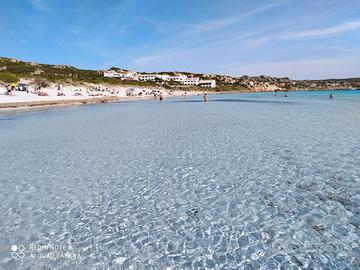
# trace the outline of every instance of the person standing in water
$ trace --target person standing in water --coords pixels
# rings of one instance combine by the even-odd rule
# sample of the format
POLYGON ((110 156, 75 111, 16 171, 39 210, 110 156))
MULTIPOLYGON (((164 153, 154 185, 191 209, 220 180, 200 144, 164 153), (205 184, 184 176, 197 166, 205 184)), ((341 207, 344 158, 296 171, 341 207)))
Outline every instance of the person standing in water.
POLYGON ((159 101, 162 102, 163 100, 163 96, 161 92, 159 96, 159 101))
POLYGON ((204 102, 207 102, 208 101, 208 97, 207 93, 204 93, 203 99, 204 97, 204 102))
POLYGON ((333 94, 332 92, 329 96, 330 100, 331 99, 333 98, 333 94))

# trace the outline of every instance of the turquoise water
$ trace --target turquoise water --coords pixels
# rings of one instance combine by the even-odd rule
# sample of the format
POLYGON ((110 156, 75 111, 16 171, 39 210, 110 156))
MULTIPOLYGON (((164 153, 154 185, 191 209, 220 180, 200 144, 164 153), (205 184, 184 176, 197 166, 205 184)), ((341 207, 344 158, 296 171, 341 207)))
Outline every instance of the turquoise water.
POLYGON ((280 92, 276 97, 271 93, 218 95, 210 95, 207 103, 202 102, 201 96, 167 99, 162 103, 152 100, 135 102, 51 108, 32 111, 0 114, 0 269, 360 269, 360 91, 334 91, 334 99, 329 99, 330 92, 291 92, 286 99, 280 92), (36 246, 61 245, 76 258, 62 257, 64 250, 33 250, 36 246))

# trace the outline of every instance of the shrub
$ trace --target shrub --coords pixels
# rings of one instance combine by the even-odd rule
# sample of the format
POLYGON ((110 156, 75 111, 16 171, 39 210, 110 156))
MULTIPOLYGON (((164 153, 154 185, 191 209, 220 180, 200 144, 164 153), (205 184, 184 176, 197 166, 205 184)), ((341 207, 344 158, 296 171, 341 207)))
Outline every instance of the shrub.
POLYGON ((16 75, 9 72, 0 72, 0 81, 2 81, 6 83, 15 83, 19 81, 19 79, 16 75))
POLYGON ((36 78, 33 83, 39 87, 42 88, 44 88, 50 85, 49 84, 46 80, 40 78, 36 78))

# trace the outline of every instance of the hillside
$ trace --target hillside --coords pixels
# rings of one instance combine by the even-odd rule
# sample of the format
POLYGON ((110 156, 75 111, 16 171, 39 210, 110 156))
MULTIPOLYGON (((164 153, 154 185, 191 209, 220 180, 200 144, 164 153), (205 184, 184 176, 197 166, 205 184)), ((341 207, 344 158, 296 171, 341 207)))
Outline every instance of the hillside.
MULTIPOLYGON (((161 86, 167 88, 186 88, 176 82, 150 81, 145 82, 128 80, 124 81, 117 78, 111 78, 103 77, 103 70, 90 70, 80 69, 67 65, 58 65, 40 64, 32 62, 26 62, 10 58, 0 57, 0 80, 4 83, 15 83, 22 79, 34 79, 39 78, 50 82, 72 84, 92 83, 97 84, 105 83, 115 85, 161 86)), ((217 83, 217 87, 212 89, 214 91, 277 91, 296 90, 319 89, 360 89, 360 78, 335 79, 321 80, 292 80, 288 78, 279 78, 267 76, 244 76, 240 77, 212 74, 201 74, 186 72, 160 72, 157 74, 167 74, 171 75, 178 74, 183 74, 191 77, 194 76, 204 79, 215 79, 217 83)), ((199 90, 198 86, 186 87, 187 90, 199 90)), ((118 68, 111 69, 126 71, 118 68)))
MULTIPOLYGON (((72 66, 66 65, 58 65, 40 64, 33 62, 26 62, 9 58, 0 57, 0 81, 7 83, 13 83, 17 82, 21 79, 28 78, 40 78, 52 82, 66 83, 71 84, 92 83, 96 84, 105 83, 117 85, 125 83, 115 78, 105 78, 103 75, 103 71, 97 70, 90 70, 78 69, 72 66)), ((126 82, 126 84, 147 85, 152 84, 151 82, 126 82)))

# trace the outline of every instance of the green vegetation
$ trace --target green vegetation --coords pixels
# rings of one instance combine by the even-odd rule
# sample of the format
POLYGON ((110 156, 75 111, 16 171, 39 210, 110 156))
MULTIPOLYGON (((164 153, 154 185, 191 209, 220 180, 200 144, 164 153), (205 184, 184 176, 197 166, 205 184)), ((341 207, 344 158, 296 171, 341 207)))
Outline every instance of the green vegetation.
POLYGON ((226 91, 233 92, 231 91, 242 92, 246 92, 250 90, 247 86, 248 85, 243 84, 239 82, 231 83, 225 83, 219 82, 218 84, 217 82, 217 87, 211 89, 211 90, 218 91, 226 91))
POLYGON ((93 83, 97 84, 102 83, 106 83, 114 85, 155 86, 158 85, 154 82, 123 81, 115 78, 105 78, 101 71, 77 69, 76 67, 61 65, 54 65, 30 63, 7 58, 0 58, 0 80, 7 83, 14 82, 18 82, 20 78, 34 78, 32 79, 40 78, 50 82, 67 83, 93 83))
POLYGON ((19 79, 16 75, 9 72, 0 71, 0 81, 2 81, 6 83, 15 83, 19 81, 19 79))
MULTIPOLYGON (((360 78, 319 80, 291 80, 287 77, 283 78, 279 78, 261 75, 262 76, 247 76, 237 77, 222 75, 210 75, 186 72, 157 72, 157 74, 163 74, 174 75, 180 73, 190 77, 198 77, 206 80, 211 79, 215 79, 217 84, 217 88, 203 88, 195 86, 187 87, 177 82, 169 81, 164 81, 160 79, 153 81, 141 81, 121 80, 117 78, 110 78, 104 77, 102 70, 90 70, 78 69, 74 67, 65 65, 53 65, 32 63, 20 61, 13 59, 0 57, 0 81, 7 83, 11 83, 18 82, 20 78, 37 79, 41 79, 47 82, 73 84, 92 83, 96 84, 105 83, 114 85, 154 87, 159 86, 169 89, 182 89, 185 91, 209 91, 220 92, 231 91, 236 92, 259 91, 273 91, 270 89, 277 89, 280 91, 310 89, 339 89, 360 88, 360 78)), ((120 68, 112 67, 111 69, 116 71, 125 70, 120 68)))

